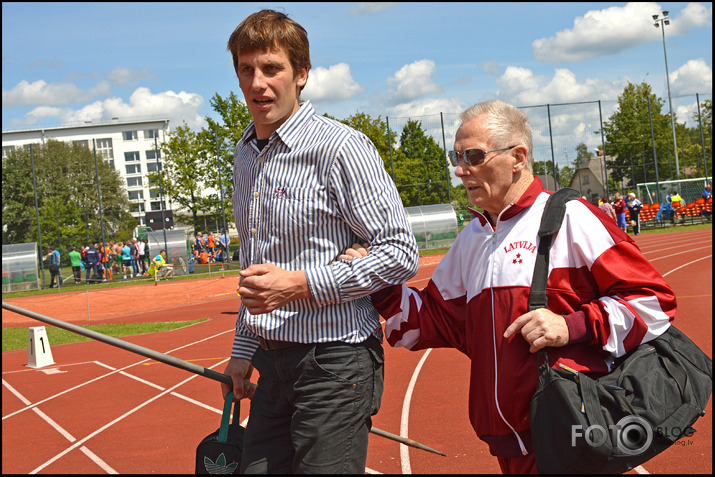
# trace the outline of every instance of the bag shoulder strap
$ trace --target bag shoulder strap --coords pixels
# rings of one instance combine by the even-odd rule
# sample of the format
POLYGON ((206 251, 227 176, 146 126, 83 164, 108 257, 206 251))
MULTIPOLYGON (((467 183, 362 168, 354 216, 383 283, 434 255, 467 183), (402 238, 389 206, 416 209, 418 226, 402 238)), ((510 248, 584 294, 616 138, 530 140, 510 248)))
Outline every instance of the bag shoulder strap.
MULTIPOLYGON (((233 392, 231 391, 226 395, 225 399, 221 422, 217 439, 220 442, 227 442, 229 430, 229 425, 233 396, 233 392)), ((233 422, 237 422, 240 418, 240 400, 233 405, 233 422)))
POLYGON ((553 236, 559 231, 565 215, 566 202, 579 197, 579 192, 571 188, 563 188, 551 194, 546 203, 542 217, 538 234, 540 239, 531 287, 529 302, 529 311, 540 308, 545 308, 547 304, 546 289, 548 276, 549 254, 553 236))

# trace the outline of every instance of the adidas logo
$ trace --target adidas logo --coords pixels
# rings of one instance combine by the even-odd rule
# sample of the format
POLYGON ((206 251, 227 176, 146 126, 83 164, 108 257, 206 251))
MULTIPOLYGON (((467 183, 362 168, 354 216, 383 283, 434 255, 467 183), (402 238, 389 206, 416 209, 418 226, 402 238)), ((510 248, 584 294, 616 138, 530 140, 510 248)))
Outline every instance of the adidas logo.
POLYGON ((221 453, 218 457, 215 463, 209 458, 204 455, 204 464, 206 469, 209 474, 232 474, 239 464, 235 461, 228 465, 226 465, 226 459, 224 453, 221 453))

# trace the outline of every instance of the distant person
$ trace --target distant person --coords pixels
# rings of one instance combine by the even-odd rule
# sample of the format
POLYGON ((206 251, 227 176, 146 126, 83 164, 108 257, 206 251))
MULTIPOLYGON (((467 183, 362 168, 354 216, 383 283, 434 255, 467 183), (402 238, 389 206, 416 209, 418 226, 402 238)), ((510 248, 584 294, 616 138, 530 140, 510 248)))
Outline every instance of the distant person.
POLYGON ((209 254, 214 254, 215 252, 215 239, 212 233, 212 232, 209 231, 206 238, 207 244, 207 250, 209 254))
POLYGON ((626 203, 619 192, 615 192, 615 198, 613 204, 613 208, 615 213, 617 226, 626 233, 627 230, 626 215, 625 211, 626 207, 626 203))
POLYGON ((640 231, 640 211, 643 205, 641 201, 636 197, 635 193, 628 193, 628 201, 627 205, 629 210, 631 219, 633 223, 634 231, 634 235, 639 235, 640 231))
POLYGON ((702 196, 702 198, 706 200, 712 198, 712 188, 710 184, 707 184, 704 189, 702 196))
POLYGON ((157 278, 173 278, 173 267, 167 264, 166 259, 166 251, 163 249, 161 249, 159 254, 153 259, 153 261, 157 276, 157 278))
POLYGON ((112 255, 111 248, 107 242, 100 249, 101 262, 103 267, 104 281, 112 281, 112 255))
POLYGON ((145 250, 145 241, 141 239, 138 239, 136 244, 137 248, 137 258, 139 273, 140 275, 146 273, 145 250))
POLYGON ((131 252, 130 243, 129 239, 125 244, 125 246, 121 249, 122 263, 123 279, 127 279, 127 272, 129 270, 130 278, 133 278, 133 269, 131 265, 131 252))
POLYGON ((81 277, 82 263, 81 265, 82 258, 80 252, 78 252, 75 246, 71 247, 68 255, 70 259, 72 269, 74 278, 74 283, 77 284, 81 283, 81 277))
POLYGON ((54 288, 56 279, 58 288, 61 284, 60 265, 60 253, 53 246, 49 246, 47 255, 44 258, 48 261, 49 265, 49 269, 51 276, 51 280, 49 288, 54 288))
POLYGON ((614 208, 610 203, 608 197, 604 196, 601 200, 598 207, 605 213, 610 217, 617 223, 617 220, 614 208))
POLYGON ((85 254, 86 272, 86 284, 95 283, 95 278, 99 275, 98 270, 98 265, 100 262, 100 256, 95 244, 89 244, 85 254))

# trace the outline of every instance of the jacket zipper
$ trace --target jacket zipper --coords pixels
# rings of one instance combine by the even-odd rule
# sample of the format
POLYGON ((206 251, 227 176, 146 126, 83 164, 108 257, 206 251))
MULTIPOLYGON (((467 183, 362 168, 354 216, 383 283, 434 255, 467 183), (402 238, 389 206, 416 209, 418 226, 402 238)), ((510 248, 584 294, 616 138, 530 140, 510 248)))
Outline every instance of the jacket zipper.
MULTIPOLYGON (((499 405, 497 390, 498 388, 498 372, 496 347, 496 329, 495 318, 494 295, 494 275, 495 271, 494 266, 494 258, 496 250, 497 236, 496 230, 492 230, 492 257, 489 265, 490 269, 489 273, 490 279, 490 291, 492 314, 493 347, 494 359, 494 394, 495 404, 500 417, 513 433, 517 440, 523 456, 529 454, 522 440, 519 435, 508 421, 504 417, 499 405)), ((499 219, 497 218, 497 224, 499 219)))

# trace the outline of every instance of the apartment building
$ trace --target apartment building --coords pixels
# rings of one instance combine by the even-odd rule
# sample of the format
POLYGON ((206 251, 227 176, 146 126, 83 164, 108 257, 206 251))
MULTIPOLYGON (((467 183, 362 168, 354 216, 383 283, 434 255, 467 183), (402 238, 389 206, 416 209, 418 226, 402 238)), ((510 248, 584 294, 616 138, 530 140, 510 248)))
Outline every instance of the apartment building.
MULTIPOLYGON (((124 120, 114 117, 109 123, 87 122, 83 124, 2 132, 2 154, 3 160, 11 150, 27 146, 32 143, 43 143, 49 139, 73 142, 86 146, 91 150, 96 146, 97 158, 107 162, 119 171, 124 181, 132 207, 131 213, 137 220, 137 225, 145 225, 145 214, 149 211, 161 211, 161 205, 159 193, 150 192, 146 173, 157 171, 160 166, 160 151, 155 150, 155 141, 159 146, 169 135, 169 119, 158 118, 139 120, 124 120)), ((164 209, 169 211, 171 205, 165 197, 164 209)))

